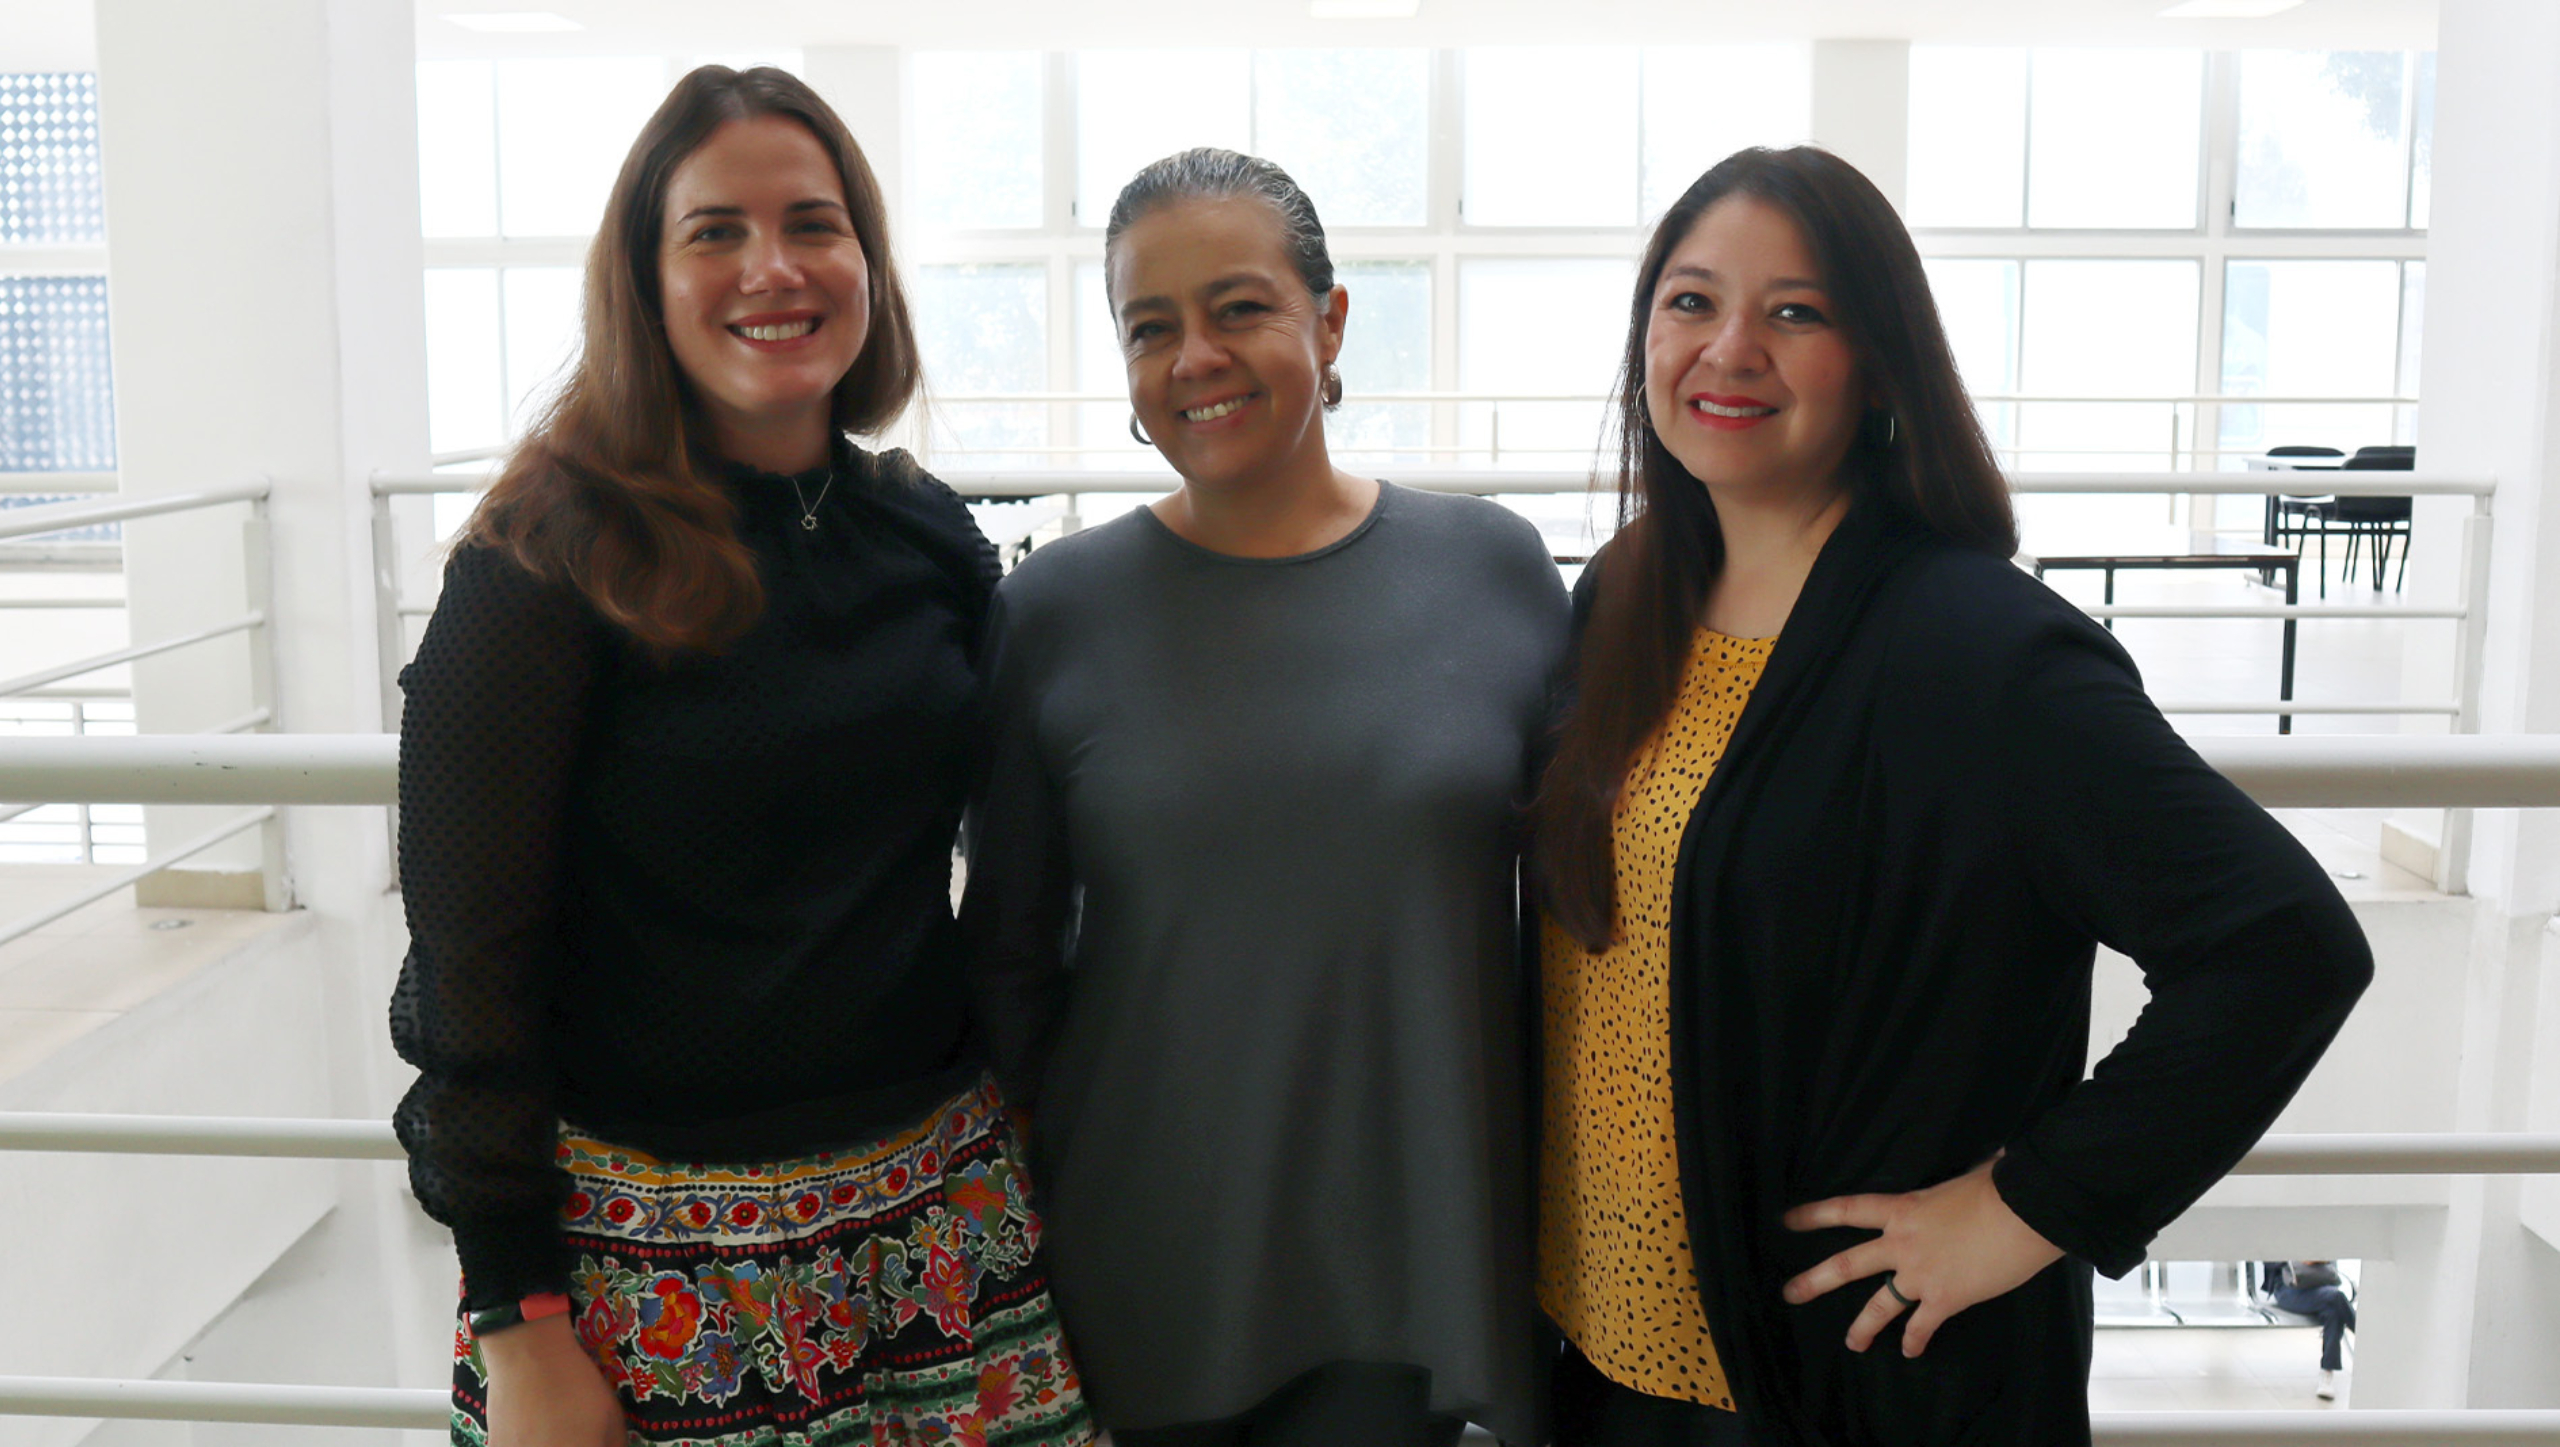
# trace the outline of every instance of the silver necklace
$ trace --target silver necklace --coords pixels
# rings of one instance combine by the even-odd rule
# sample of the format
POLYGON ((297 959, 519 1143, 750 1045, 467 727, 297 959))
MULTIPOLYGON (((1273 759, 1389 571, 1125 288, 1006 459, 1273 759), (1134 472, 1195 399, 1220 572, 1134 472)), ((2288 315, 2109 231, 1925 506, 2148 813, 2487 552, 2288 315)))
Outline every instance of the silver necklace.
POLYGON ((833 476, 831 468, 814 503, 807 499, 796 476, 789 476, 786 480, 790 482, 795 496, 803 510, 802 528, 814 532, 818 526, 816 511, 823 503, 832 486, 833 476))

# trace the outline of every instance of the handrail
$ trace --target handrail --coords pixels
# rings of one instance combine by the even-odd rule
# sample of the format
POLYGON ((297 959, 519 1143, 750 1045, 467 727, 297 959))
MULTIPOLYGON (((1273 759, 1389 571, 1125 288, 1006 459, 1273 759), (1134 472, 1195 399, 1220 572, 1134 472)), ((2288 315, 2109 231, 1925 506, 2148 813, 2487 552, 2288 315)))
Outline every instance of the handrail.
MULTIPOLYGON (((230 736, 174 735, 0 738, 0 800, 47 803, 268 803, 314 805, 379 805, 394 802, 398 740, 395 735, 267 733, 230 736)), ((2206 761, 2267 807, 2560 807, 2560 734, 2458 735, 2214 736, 2189 740, 2206 761)), ((2275 706, 2254 702, 2234 708, 2263 709, 2275 706)))
POLYGON ((264 479, 253 482, 192 492, 129 498, 111 502, 73 502, 0 510, 0 541, 29 537, 240 502, 263 501, 270 493, 270 484, 264 479))
MULTIPOLYGON (((86 1378, 0 1377, 0 1415, 249 1423, 265 1425, 366 1427, 442 1431, 450 1424, 450 1396, 437 1389, 175 1382, 86 1378)), ((2110 1447, 2215 1447, 2228 1442, 2261 1447, 2322 1447, 2345 1441, 2365 1447, 2433 1447, 2446 1442, 2471 1447, 2552 1447, 2560 1442, 2560 1411, 2523 1409, 2411 1410, 2380 1409, 2343 1412, 2317 1410, 2112 1412, 2092 1413, 2094 1442, 2110 1447)))
POLYGON ((32 1112, 0 1112, 0 1151, 213 1156, 317 1160, 401 1160, 406 1156, 387 1121, 325 1118, 243 1118, 32 1112))
POLYGON ((241 617, 187 634, 91 656, 0 682, 0 698, 16 696, 49 684, 259 627, 267 621, 263 612, 254 610, 241 617))
POLYGON ((2084 605, 2081 610, 2093 619, 2163 619, 2369 621, 2436 620, 2459 621, 2469 616, 2465 609, 2394 606, 2247 605, 2084 605))
POLYGON ((397 735, 268 733, 235 735, 158 735, 0 738, 0 799, 54 803, 381 805, 396 801, 397 735))
POLYGON ((2358 1134, 2295 1134, 2263 1137, 2230 1173, 2252 1175, 2560 1174, 2560 1133, 2362 1133, 2358 1134))
MULTIPOLYGON (((2316 481, 2315 492, 2333 496, 2489 496, 2497 489, 2494 479, 2430 472, 2321 471, 2315 474, 2150 471, 2085 473, 2036 471, 2009 473, 2012 493, 2035 495, 2171 494, 2257 496, 2307 488, 2303 476, 2316 481)), ((1107 492, 1158 492, 1170 490, 1179 479, 1168 469, 1023 469, 944 471, 936 475, 966 497, 1029 497, 1107 492)), ((1425 491, 1497 495, 1545 495, 1591 491, 1594 479, 1588 470, 1530 469, 1434 469, 1397 477, 1399 485, 1425 491)), ((428 495, 475 491, 486 483, 486 475, 380 473, 370 480, 375 496, 428 495)))
MULTIPOLYGON (((1975 392, 1967 394, 1973 402, 2154 405, 2421 405, 2419 397, 2395 395, 2317 396, 2234 394, 2055 394, 2004 392, 1975 392)), ((1418 390, 1389 392, 1359 392, 1346 395, 1345 403, 1613 403, 1616 395, 1590 392, 1491 392, 1418 390)), ((933 393, 932 404, 1127 403, 1126 391, 1026 391, 1022 392, 933 393)))
MULTIPOLYGON (((0 1152, 177 1155, 313 1160, 398 1160, 406 1158, 388 1122, 337 1118, 256 1118, 26 1112, 0 1112, 0 1152)), ((2337 1133, 2273 1135, 2256 1142, 2231 1175, 2357 1175, 2560 1174, 2560 1133, 2337 1133)))
POLYGON ((2361 1409, 2343 1412, 2326 1410, 2108 1412, 2091 1414, 2095 1442, 2109 1447, 2220 1447, 2224 1444, 2249 1444, 2253 1447, 2326 1447, 2341 1442, 2371 1447, 2430 1447, 2457 1442, 2465 1447, 2552 1447, 2560 1442, 2560 1411, 2525 1409, 2361 1409))
POLYGON ((73 471, 69 472, 0 472, 0 496, 90 495, 116 493, 120 484, 117 472, 73 471))
POLYGON ((121 1420, 150 1420, 442 1430, 450 1424, 450 1401, 447 1392, 419 1389, 0 1376, 0 1415, 87 1417, 121 1420))

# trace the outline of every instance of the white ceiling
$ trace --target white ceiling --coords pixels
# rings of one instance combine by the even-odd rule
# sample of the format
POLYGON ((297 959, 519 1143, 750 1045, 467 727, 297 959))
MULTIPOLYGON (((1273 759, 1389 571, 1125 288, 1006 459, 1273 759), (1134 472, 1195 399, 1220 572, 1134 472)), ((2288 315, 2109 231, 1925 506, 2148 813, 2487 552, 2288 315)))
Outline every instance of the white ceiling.
POLYGON ((1419 15, 1404 21, 1316 21, 1304 0, 696 0, 419 0, 421 54, 438 56, 622 51, 681 54, 830 45, 1063 49, 1093 46, 1433 46, 1479 44, 1658 43, 1693 44, 1819 38, 1903 38, 1934 42, 2126 46, 2428 49, 2435 43, 2437 0, 2308 0, 2279 16, 2257 21, 2169 21, 2157 16, 2172 0, 1604 0, 1421 0, 1419 15), (583 33, 536 36, 479 36, 439 19, 444 12, 545 8, 585 24, 583 33))
MULTIPOLYGON (((2435 42, 2437 0, 2309 0, 2278 16, 2252 21, 2169 21, 2156 16, 2171 0, 1562 0, 1423 0, 1414 20, 1316 21, 1303 0, 821 0, 416 0, 421 56, 632 54, 708 55, 832 45, 890 45, 939 48, 1075 48, 1091 46, 1432 46, 1473 44, 1706 43, 1832 38, 1906 38, 1923 42, 2229 48, 2427 49, 2435 42), (471 33, 440 18, 444 13, 545 8, 582 23, 578 33, 515 36, 471 33)), ((94 0, 0 0, 0 70, 81 69, 94 67, 94 0)))

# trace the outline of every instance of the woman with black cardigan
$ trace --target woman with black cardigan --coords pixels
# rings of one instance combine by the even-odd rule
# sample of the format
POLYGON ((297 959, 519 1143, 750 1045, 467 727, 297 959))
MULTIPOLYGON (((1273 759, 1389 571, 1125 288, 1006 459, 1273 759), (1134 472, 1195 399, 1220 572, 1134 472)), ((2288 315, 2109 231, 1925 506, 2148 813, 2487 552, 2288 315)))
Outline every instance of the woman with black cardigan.
POLYGON ((2113 637, 2016 568, 2008 493, 1957 377, 1915 250, 1886 200, 1835 156, 1802 148, 1738 153, 1703 176, 1661 220, 1639 270, 1620 392, 1622 528, 1577 589, 1575 689, 1538 804, 1545 1036, 1539 1291, 1569 1344, 1558 1372, 1559 1443, 2054 1444, 2086 1441, 2091 1268, 2118 1275, 2262 1133, 2309 1071, 2371 973, 2363 937, 2326 877, 2291 837, 2199 759, 2162 720, 2113 637), (2134 958, 2153 997, 2132 1033, 2084 1080, 2093 954, 2101 942, 2134 958))
POLYGON ((906 456, 852 445, 899 414, 916 386, 915 347, 874 176, 836 113, 788 73, 706 66, 685 76, 633 145, 588 258, 583 352, 460 539, 406 688, 400 767, 401 868, 412 944, 391 1009, 394 1042, 421 1073, 394 1118, 421 1205, 452 1228, 463 1274, 452 1440, 487 1447, 674 1441, 1087 1444, 1095 1435, 1060 1337, 1016 1141, 970 1034, 948 890, 962 798, 983 751, 977 643, 998 568, 960 499, 906 456))

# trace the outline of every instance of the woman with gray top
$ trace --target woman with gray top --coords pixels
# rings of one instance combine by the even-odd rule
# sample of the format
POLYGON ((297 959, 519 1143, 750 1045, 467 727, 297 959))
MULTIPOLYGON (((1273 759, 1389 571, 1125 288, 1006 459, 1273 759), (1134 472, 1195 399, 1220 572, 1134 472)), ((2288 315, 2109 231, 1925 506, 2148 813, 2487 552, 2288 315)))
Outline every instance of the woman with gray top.
POLYGON ((985 1034, 1011 1097, 1029 1111, 1058 1299, 1097 1413, 1121 1447, 1449 1444, 1471 1420, 1514 1442, 1541 1439, 1543 1368, 1533 1345, 1515 823, 1568 621, 1559 575, 1531 525, 1488 501, 1403 490, 1336 468, 1325 444, 1348 308, 1310 201, 1276 165, 1230 152, 1195 149, 1148 166, 1121 192, 1107 227, 1105 272, 1137 429, 1182 477, 1171 497, 1037 551, 1001 585, 991 622, 992 765, 980 804, 963 914, 985 1034))

